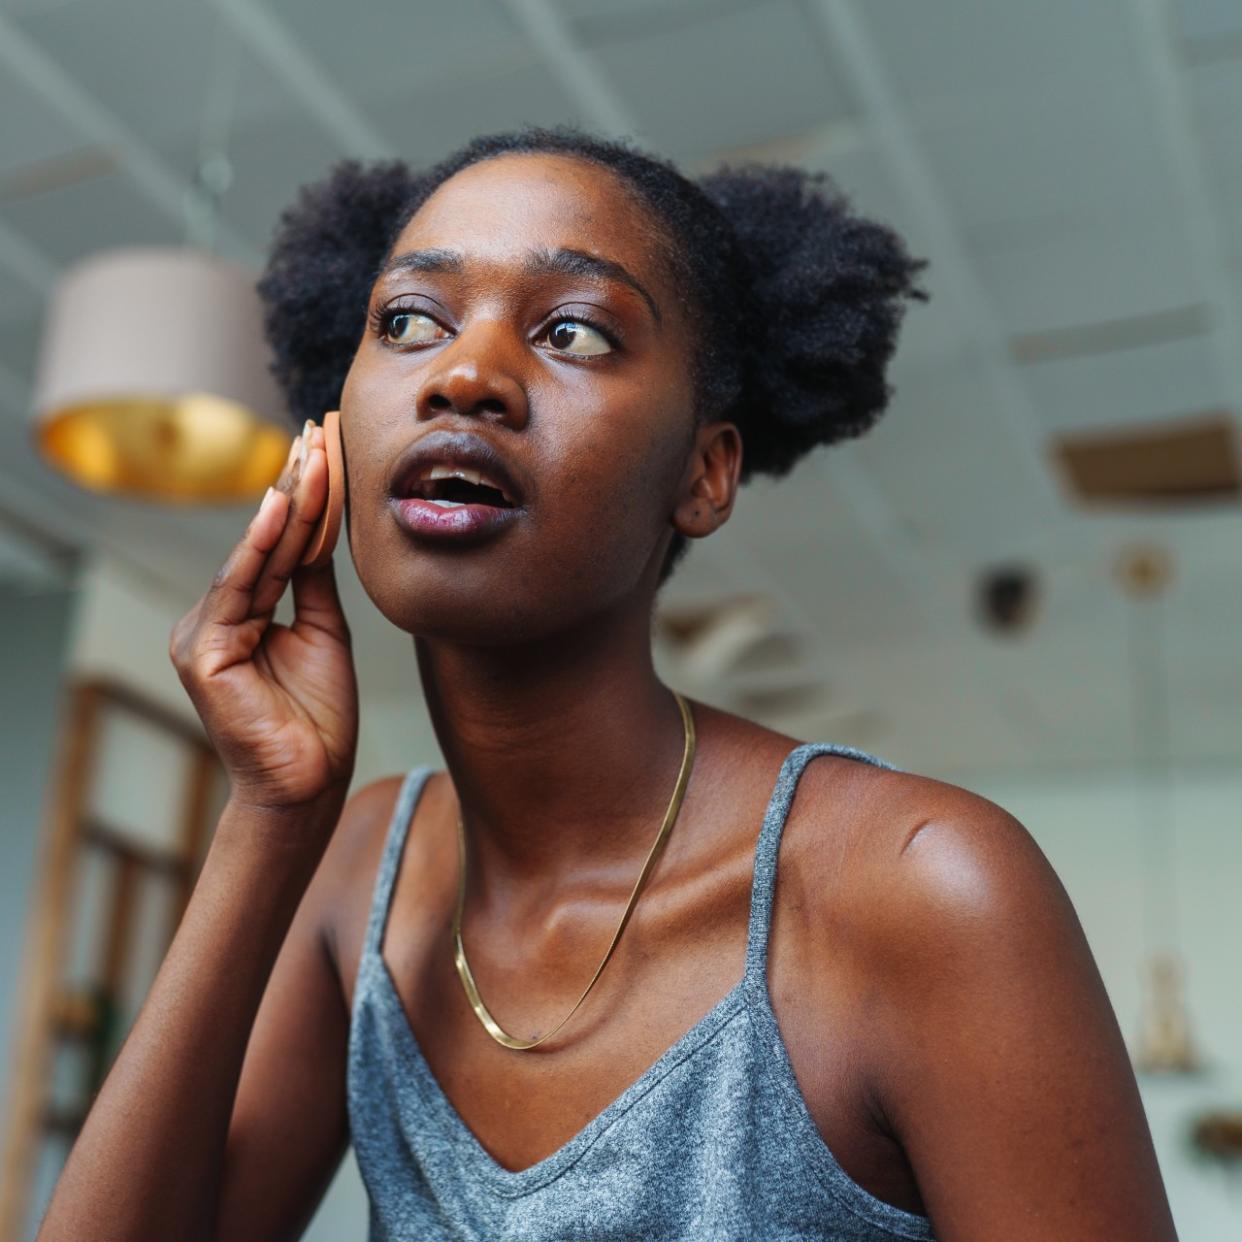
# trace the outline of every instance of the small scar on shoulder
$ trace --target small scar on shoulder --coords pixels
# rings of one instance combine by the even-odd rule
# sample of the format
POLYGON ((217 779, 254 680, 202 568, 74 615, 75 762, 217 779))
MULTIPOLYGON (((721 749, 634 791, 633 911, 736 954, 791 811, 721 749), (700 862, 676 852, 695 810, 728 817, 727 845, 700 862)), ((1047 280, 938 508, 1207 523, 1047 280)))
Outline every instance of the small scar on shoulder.
POLYGON ((911 846, 919 834, 933 822, 932 817, 926 817, 915 824, 912 828, 907 831, 902 845, 899 851, 899 856, 904 855, 911 846))

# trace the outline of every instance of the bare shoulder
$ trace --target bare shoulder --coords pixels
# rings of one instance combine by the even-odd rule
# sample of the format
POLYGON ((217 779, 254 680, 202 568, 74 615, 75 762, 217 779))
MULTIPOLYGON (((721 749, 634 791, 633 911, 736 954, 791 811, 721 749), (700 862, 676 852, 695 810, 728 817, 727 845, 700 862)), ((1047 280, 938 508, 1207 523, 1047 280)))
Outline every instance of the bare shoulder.
POLYGON ((1013 814, 981 794, 930 777, 881 767, 836 755, 809 763, 800 783, 796 805, 801 847, 796 852, 804 867, 818 858, 833 867, 820 888, 835 903, 848 891, 852 916, 862 919, 870 943, 876 950, 913 951, 955 927, 974 932, 985 922, 1008 926, 1017 918, 1016 932, 1029 932, 1026 914, 1077 919, 1056 873, 1028 830, 1013 814))
POLYGON ((828 952, 846 930, 858 967, 902 1013, 911 1013, 920 999, 952 1016, 954 991, 969 976, 977 988, 1008 987, 1018 969, 1033 988, 1062 987, 1071 976, 1101 1005, 1108 1004, 1074 907, 1055 870, 1024 823, 999 804, 976 792, 933 778, 836 757, 831 764, 811 763, 804 774, 794 864, 803 874, 803 889, 823 902, 815 922, 824 929, 823 952, 828 952))
POLYGON ((809 921, 813 955, 823 962, 845 950, 868 1003, 854 1039, 869 1096, 909 1160, 928 1211, 946 1237, 1102 1238, 1124 1237, 1164 1242, 1175 1236, 1125 1042, 1074 908, 1056 873, 1024 824, 1002 807, 980 794, 934 779, 838 759, 808 766, 796 859, 804 879, 815 866, 828 867, 802 888, 823 903, 809 921))

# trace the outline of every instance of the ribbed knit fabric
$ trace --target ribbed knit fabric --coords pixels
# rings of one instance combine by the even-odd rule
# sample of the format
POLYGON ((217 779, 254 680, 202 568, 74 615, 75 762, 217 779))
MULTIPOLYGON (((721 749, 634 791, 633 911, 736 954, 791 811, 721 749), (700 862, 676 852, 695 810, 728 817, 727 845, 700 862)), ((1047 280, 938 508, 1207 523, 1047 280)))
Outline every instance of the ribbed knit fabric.
POLYGON ((348 1054, 348 1104, 353 1143, 370 1200, 370 1242, 431 1242, 442 1239, 553 1241, 618 1239, 877 1242, 934 1238, 928 1218, 887 1205, 854 1182, 839 1165, 816 1128, 796 1082, 770 1003, 766 978, 767 947, 779 841, 798 780, 810 758, 831 752, 893 770, 893 765, 854 747, 819 742, 798 744, 784 760, 767 808, 756 849, 745 971, 741 981, 613 1102, 557 1151, 530 1167, 513 1173, 497 1163, 474 1137, 441 1089, 420 1050, 380 950, 404 842, 413 811, 432 768, 420 765, 407 773, 395 805, 376 885, 353 1001, 348 1054))

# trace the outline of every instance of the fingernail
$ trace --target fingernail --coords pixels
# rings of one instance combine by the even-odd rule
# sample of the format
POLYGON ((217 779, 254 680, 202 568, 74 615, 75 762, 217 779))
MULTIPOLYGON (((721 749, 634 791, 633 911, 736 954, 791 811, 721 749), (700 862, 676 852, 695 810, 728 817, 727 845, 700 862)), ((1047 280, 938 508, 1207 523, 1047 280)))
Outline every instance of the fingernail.
POLYGON ((300 439, 300 434, 292 440, 287 456, 284 468, 287 470, 292 464, 298 452, 298 443, 300 439))
POLYGON ((308 446, 307 438, 304 436, 299 438, 299 448, 298 452, 299 466, 299 471, 305 468, 308 446))
POLYGON ((258 510, 260 514, 264 513, 269 508, 273 498, 276 494, 276 489, 269 485, 265 493, 258 510))

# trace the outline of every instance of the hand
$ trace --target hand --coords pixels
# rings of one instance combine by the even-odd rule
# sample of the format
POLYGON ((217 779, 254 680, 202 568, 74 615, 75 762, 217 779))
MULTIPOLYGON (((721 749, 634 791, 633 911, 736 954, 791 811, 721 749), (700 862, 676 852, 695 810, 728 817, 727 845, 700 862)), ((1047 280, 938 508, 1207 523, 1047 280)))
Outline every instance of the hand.
POLYGON ((352 775, 357 741, 358 699, 350 632, 340 604, 332 562, 316 570, 299 565, 327 498, 327 465, 322 428, 309 419, 294 444, 282 473, 202 599, 173 627, 169 655, 232 781, 232 800, 260 808, 294 811, 344 797, 352 775), (296 617, 291 626, 272 623, 273 611, 291 580, 296 617))

